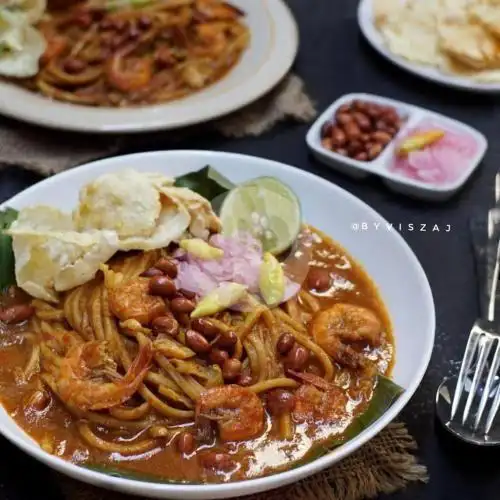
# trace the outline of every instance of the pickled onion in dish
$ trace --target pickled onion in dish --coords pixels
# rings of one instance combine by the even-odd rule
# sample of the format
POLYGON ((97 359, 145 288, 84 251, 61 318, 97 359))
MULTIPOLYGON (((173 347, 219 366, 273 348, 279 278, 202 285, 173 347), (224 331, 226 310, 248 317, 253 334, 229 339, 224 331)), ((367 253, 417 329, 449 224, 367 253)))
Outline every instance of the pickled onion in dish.
MULTIPOLYGON (((259 294, 259 279, 260 267, 263 261, 263 250, 260 242, 247 233, 242 233, 234 236, 227 236, 218 234, 211 237, 210 244, 224 251, 224 256, 218 259, 208 260, 202 260, 182 250, 178 250, 175 255, 178 263, 178 274, 175 281, 178 288, 190 291, 201 297, 205 296, 222 283, 230 282, 245 285, 250 293, 259 294)), ((283 302, 297 294, 300 289, 300 285, 287 278, 283 302)))
POLYGON ((476 140, 467 132, 456 129, 433 120, 425 120, 416 127, 408 132, 396 145, 396 149, 402 141, 417 133, 424 133, 430 130, 441 129, 446 133, 440 140, 421 149, 402 156, 394 155, 390 170, 403 176, 414 180, 431 184, 442 185, 454 182, 467 170, 470 163, 477 154, 479 146, 476 140))

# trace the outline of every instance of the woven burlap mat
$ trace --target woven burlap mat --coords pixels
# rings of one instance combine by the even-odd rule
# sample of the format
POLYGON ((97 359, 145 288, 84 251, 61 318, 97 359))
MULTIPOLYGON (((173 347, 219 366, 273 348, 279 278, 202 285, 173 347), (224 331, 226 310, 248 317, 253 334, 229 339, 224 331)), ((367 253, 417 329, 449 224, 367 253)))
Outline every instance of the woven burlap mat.
POLYGON ((221 119, 206 124, 179 130, 126 136, 100 136, 51 130, 29 125, 5 118, 0 118, 0 165, 16 166, 35 171, 43 175, 57 173, 89 161, 119 153, 125 148, 148 149, 155 145, 164 143, 167 137, 170 144, 187 136, 196 136, 214 130, 227 137, 258 136, 270 130, 279 122, 290 121, 308 123, 317 115, 314 104, 306 92, 303 81, 296 75, 290 74, 270 92, 259 100, 240 110, 221 119))
MULTIPOLYGON (((403 488, 410 482, 426 483, 428 479, 426 467, 418 463, 413 453, 417 450, 417 445, 402 423, 393 423, 356 452, 329 469, 294 484, 268 492, 239 498, 245 500, 360 500, 373 498, 382 493, 392 493, 403 488)), ((140 497, 134 497, 100 489, 63 476, 57 476, 63 498, 69 500, 139 500, 140 497)))

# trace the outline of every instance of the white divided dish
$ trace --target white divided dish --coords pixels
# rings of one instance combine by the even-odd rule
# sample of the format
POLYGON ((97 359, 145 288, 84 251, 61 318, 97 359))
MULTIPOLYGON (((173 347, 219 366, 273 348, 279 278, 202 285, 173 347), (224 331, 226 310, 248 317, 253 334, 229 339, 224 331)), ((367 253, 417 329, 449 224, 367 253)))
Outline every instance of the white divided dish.
POLYGON ((380 96, 363 93, 353 93, 342 96, 326 109, 310 128, 306 137, 307 144, 316 158, 323 163, 345 174, 357 179, 362 179, 372 175, 379 176, 390 189, 406 195, 432 201, 443 201, 448 199, 461 189, 481 162, 486 152, 488 144, 484 135, 475 129, 463 123, 440 114, 420 107, 380 96), (395 152, 395 145, 400 137, 403 136, 425 119, 436 120, 444 127, 468 134, 477 142, 477 151, 467 166, 454 181, 440 185, 412 179, 390 169, 392 159, 395 152), (366 101, 385 106, 390 106, 395 109, 402 121, 401 128, 391 141, 375 159, 370 161, 359 161, 337 153, 325 148, 321 142, 321 129, 325 123, 334 119, 336 112, 342 105, 350 103, 355 100, 366 101))

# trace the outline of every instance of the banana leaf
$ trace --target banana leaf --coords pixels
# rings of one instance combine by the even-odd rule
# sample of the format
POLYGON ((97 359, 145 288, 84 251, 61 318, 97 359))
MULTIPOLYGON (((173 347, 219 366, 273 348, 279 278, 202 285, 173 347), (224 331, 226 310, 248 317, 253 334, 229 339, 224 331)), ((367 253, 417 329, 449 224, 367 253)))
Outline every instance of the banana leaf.
POLYGON ((213 208, 217 213, 226 195, 235 185, 209 165, 198 171, 191 172, 175 179, 175 186, 188 188, 211 201, 213 208))
MULTIPOLYGON (((300 460, 294 463, 293 468, 299 467, 315 460, 327 454, 337 447, 358 435, 379 419, 392 405, 404 391, 403 389, 386 377, 382 376, 378 376, 377 384, 374 393, 367 410, 354 421, 347 429, 340 438, 337 438, 324 445, 317 447, 300 460)), ((201 484, 194 482, 186 482, 164 479, 143 473, 136 473, 102 465, 83 465, 85 468, 116 477, 133 480, 167 484, 201 484)))
POLYGON ((93 464, 85 464, 80 467, 118 478, 152 483, 185 485, 188 484, 202 484, 200 482, 173 480, 162 478, 151 474, 131 471, 110 466, 93 464))
POLYGON ((15 275, 15 262, 12 247, 12 238, 3 232, 10 227, 13 222, 17 219, 18 213, 15 209, 7 208, 7 209, 0 211, 0 292, 10 286, 16 284, 15 275))
POLYGON ((295 463, 294 468, 313 461, 329 453, 334 449, 357 436, 378 420, 394 403, 405 390, 385 376, 379 375, 373 396, 366 411, 355 419, 347 428, 345 432, 340 436, 311 450, 305 457, 295 463))

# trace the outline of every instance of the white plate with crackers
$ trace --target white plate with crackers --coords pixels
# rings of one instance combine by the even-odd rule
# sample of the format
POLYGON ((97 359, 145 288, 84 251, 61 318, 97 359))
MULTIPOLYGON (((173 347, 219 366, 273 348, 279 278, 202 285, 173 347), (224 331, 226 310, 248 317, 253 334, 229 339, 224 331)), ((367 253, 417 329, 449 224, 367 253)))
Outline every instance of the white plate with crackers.
POLYGON ((500 58, 496 61, 500 53, 500 6, 486 6, 479 0, 417 0, 360 0, 358 7, 358 23, 363 35, 376 51, 395 65, 422 78, 445 86, 468 91, 490 93, 500 92, 500 58), (440 32, 432 32, 433 17, 441 16, 440 32), (375 7, 377 2, 380 12, 376 16, 375 7), (498 20, 498 29, 493 23, 498 20), (485 10, 496 8, 496 12, 485 10), (473 66, 484 69, 472 69, 473 66), (466 9, 472 9, 472 14, 466 9))

